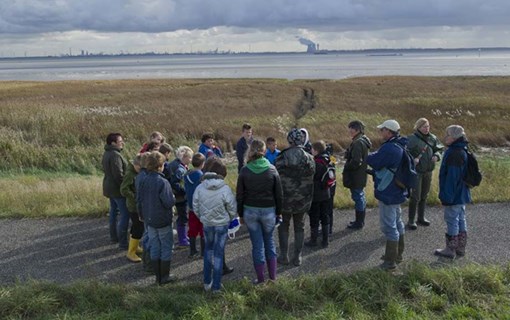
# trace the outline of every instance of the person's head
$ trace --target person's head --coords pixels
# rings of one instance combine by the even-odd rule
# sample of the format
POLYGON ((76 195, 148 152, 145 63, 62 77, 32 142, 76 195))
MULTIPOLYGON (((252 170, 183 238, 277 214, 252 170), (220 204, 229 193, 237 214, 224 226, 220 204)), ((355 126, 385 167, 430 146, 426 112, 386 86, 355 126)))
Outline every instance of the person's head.
POLYGON ((161 143, 157 141, 150 141, 147 146, 147 151, 159 151, 159 149, 161 145, 161 143))
POLYGON ((277 143, 276 139, 272 137, 268 137, 266 140, 266 145, 267 149, 268 149, 272 152, 274 152, 275 151, 277 147, 277 143))
POLYGON ((261 140, 257 139, 254 139, 248 149, 246 157, 247 163, 258 159, 264 157, 266 151, 266 147, 265 143, 261 140))
POLYGON ((444 139, 444 141, 446 145, 450 145, 462 137, 466 138, 465 132, 463 127, 458 125, 451 125, 446 128, 446 135, 444 139))
POLYGON ((227 171, 226 167, 221 158, 220 158, 213 156, 214 157, 209 157, 205 162, 203 170, 204 173, 210 172, 215 173, 225 178, 227 175, 227 171))
POLYGON ((242 133, 243 137, 247 140, 251 138, 253 133, 253 131, 251 125, 247 123, 244 123, 242 127, 242 133))
POLYGON ((391 119, 392 120, 387 120, 385 121, 381 124, 376 127, 380 130, 380 135, 383 140, 387 141, 394 137, 394 136, 398 136, 400 132, 400 127, 399 123, 395 120, 391 119))
POLYGON ((414 130, 418 131, 424 135, 428 135, 430 131, 430 126, 429 121, 425 118, 421 118, 417 120, 414 126, 414 130))
POLYGON ((359 134, 364 134, 365 127, 363 123, 364 122, 362 122, 358 120, 353 120, 355 121, 351 121, 348 125, 349 133, 351 137, 352 138, 353 138, 359 134))
POLYGON ((298 129, 294 128, 290 130, 287 136, 287 140, 290 146, 302 146, 303 144, 303 135, 301 131, 298 129))
POLYGON ((122 135, 119 133, 109 133, 106 139, 106 143, 107 145, 111 145, 118 148, 119 149, 123 149, 124 145, 124 141, 122 135))
POLYGON ((163 143, 159 148, 159 152, 163 154, 166 158, 168 160, 170 155, 173 151, 173 149, 170 144, 166 143, 163 143))
POLYGON ((149 142, 153 141, 157 142, 161 144, 165 142, 165 138, 164 137, 160 132, 156 131, 152 132, 149 138, 149 142))
POLYGON ((165 156, 158 151, 155 151, 150 153, 150 154, 147 158, 147 170, 150 172, 162 172, 164 167, 165 157, 165 156))
POLYGON ((326 149, 326 145, 324 141, 323 140, 319 140, 319 141, 312 143, 312 154, 315 156, 324 153, 326 149))
POLYGON ((132 164, 134 168, 137 173, 139 172, 141 168, 141 164, 142 154, 137 154, 133 160, 132 159, 132 164))
POLYGON ((195 153, 192 158, 192 160, 191 162, 194 168, 199 170, 203 169, 205 162, 205 156, 201 153, 195 153))
POLYGON ((190 147, 186 146, 180 146, 176 151, 176 156, 183 164, 187 165, 192 162, 191 161, 193 155, 193 151, 190 147))
POLYGON ((202 136, 201 141, 203 144, 210 148, 212 148, 214 144, 214 135, 211 133, 204 133, 202 136))
POLYGON ((147 169, 147 165, 148 159, 151 153, 152 152, 146 152, 141 155, 140 163, 140 167, 144 169, 147 169))

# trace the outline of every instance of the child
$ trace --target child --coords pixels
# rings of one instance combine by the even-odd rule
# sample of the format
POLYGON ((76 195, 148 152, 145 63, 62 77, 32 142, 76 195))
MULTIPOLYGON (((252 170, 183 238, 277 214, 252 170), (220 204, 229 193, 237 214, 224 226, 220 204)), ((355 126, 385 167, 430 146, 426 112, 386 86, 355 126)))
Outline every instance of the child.
POLYGON ((251 125, 247 123, 245 123, 242 127, 242 135, 241 137, 236 144, 236 156, 238 160, 238 173, 244 165, 245 163, 245 156, 249 146, 253 140, 253 131, 251 125))
POLYGON ((267 148, 265 155, 266 159, 273 165, 275 164, 276 157, 280 154, 281 150, 277 149, 277 143, 276 139, 272 137, 268 137, 266 140, 266 144, 267 148))
POLYGON ((140 201, 139 206, 144 221, 147 226, 150 246, 150 253, 151 261, 156 277, 156 284, 161 285, 174 281, 176 277, 169 273, 171 261, 173 240, 172 223, 172 208, 175 202, 169 182, 164 178, 162 174, 165 158, 160 152, 155 151, 150 154, 147 159, 147 174, 140 184, 139 193, 139 197, 140 201))
POLYGON ((311 238, 305 245, 313 247, 317 246, 318 231, 320 222, 322 226, 322 247, 325 248, 329 246, 329 212, 330 190, 323 178, 327 173, 328 168, 327 168, 330 161, 327 155, 325 142, 321 140, 320 141, 313 143, 311 149, 315 162, 315 172, 313 180, 314 181, 313 196, 312 204, 309 212, 310 218, 311 238))
POLYGON ((196 215, 202 223, 204 228, 205 241, 204 264, 204 290, 209 291, 218 292, 221 287, 221 278, 223 273, 224 249, 227 236, 228 228, 230 221, 236 217, 236 202, 233 194, 231 190, 224 180, 227 173, 226 167, 223 163, 221 159, 214 157, 207 161, 209 169, 202 178, 202 182, 197 188, 193 196, 193 208, 196 215))
POLYGON ((157 149, 149 150, 149 144, 152 142, 154 142, 158 147, 165 142, 165 138, 164 137, 160 132, 156 131, 152 132, 149 138, 149 142, 144 143, 144 144, 139 152, 140 153, 144 153, 148 151, 157 151, 157 149))
POLYGON ((204 240, 203 227, 200 221, 195 214, 193 210, 193 195, 200 182, 203 175, 202 169, 203 169, 205 161, 205 156, 199 152, 193 155, 192 161, 193 169, 186 174, 185 179, 185 189, 187 201, 189 224, 188 234, 190 246, 190 253, 189 257, 192 258, 198 254, 196 247, 196 237, 200 234, 200 243, 201 255, 203 258, 204 247, 205 245, 204 240))
POLYGON ((217 146, 216 145, 214 139, 214 135, 211 133, 204 133, 201 139, 202 144, 199 147, 199 148, 198 152, 202 153, 206 158, 207 159, 210 157, 215 156, 223 159, 223 155, 221 149, 217 146))
MULTIPOLYGON (((149 273, 153 272, 151 264, 150 255, 149 236, 148 238, 147 226, 148 225, 144 224, 144 229, 142 239, 142 246, 143 250, 142 255, 143 270, 149 273)), ((140 190, 141 184, 147 175, 147 160, 151 153, 152 152, 146 152, 141 154, 140 165, 140 170, 138 174, 135 179, 135 190, 140 190)), ((141 197, 138 191, 136 194, 136 199, 137 211, 139 219, 143 224, 143 215, 141 209, 141 197)))

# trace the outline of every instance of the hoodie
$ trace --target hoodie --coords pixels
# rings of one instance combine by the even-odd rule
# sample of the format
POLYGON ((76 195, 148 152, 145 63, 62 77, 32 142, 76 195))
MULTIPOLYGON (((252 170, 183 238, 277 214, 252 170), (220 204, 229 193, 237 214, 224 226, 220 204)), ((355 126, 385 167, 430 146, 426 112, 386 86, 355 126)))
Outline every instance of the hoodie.
POLYGON ((218 226, 227 226, 232 219, 236 217, 236 202, 233 194, 229 186, 225 182, 223 177, 212 172, 208 172, 203 175, 201 184, 196 189, 193 196, 193 207, 195 215, 197 216, 205 227, 218 226))

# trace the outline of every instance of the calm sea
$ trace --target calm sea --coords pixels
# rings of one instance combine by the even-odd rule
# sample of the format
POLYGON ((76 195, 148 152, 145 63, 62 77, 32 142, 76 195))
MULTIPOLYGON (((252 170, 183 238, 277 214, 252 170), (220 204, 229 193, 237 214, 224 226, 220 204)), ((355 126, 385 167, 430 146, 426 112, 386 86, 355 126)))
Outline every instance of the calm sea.
POLYGON ((510 50, 483 52, 474 51, 447 52, 405 53, 401 56, 369 55, 364 53, 344 54, 321 54, 317 55, 301 54, 200 55, 148 56, 124 57, 89 57, 0 59, 0 80, 36 80, 47 81, 70 80, 165 78, 272 78, 295 79, 339 79, 351 77, 386 75, 442 76, 465 75, 510 75, 510 50))

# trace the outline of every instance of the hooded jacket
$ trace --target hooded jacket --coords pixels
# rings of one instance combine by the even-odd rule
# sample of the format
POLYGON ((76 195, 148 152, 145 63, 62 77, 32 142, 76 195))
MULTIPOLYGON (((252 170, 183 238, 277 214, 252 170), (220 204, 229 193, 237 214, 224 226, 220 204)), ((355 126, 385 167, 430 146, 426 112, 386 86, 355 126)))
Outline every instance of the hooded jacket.
POLYGON ((136 171, 133 165, 130 162, 128 165, 127 171, 123 179, 120 190, 122 196, 126 198, 126 202, 128 210, 131 214, 131 212, 137 213, 136 198, 135 180, 138 173, 136 171))
POLYGON ((323 176, 327 173, 328 167, 330 160, 329 156, 325 153, 315 156, 314 155, 315 167, 316 167, 313 180, 314 184, 313 191, 313 197, 312 202, 319 202, 328 200, 331 196, 330 188, 326 187, 323 182, 323 176))
POLYGON ((235 198, 229 186, 224 181, 223 177, 211 172, 203 174, 202 182, 197 188, 193 196, 193 207, 195 215, 197 216, 205 227, 216 226, 224 226, 229 224, 232 219, 236 217, 236 203, 235 198))
POLYGON ((121 183, 126 172, 127 165, 127 161, 121 154, 121 149, 118 148, 112 145, 105 145, 104 149, 105 151, 103 155, 102 161, 102 165, 104 173, 103 186, 103 196, 110 198, 121 198, 122 196, 120 192, 121 183))
POLYGON ((461 137, 449 146, 445 152, 443 160, 441 164, 439 176, 439 198, 442 204, 446 206, 455 205, 460 205, 472 202, 470 191, 463 179, 467 168, 467 154, 466 152, 468 143, 465 138, 461 137))
POLYGON ((172 208, 175 204, 175 200, 169 183, 161 173, 153 172, 148 172, 146 176, 140 182, 137 199, 140 200, 139 206, 140 210, 139 214, 141 214, 146 224, 154 228, 162 228, 172 224, 172 208))
POLYGON ((344 187, 352 189, 362 189, 366 187, 367 179, 367 165, 366 160, 368 152, 372 145, 369 138, 361 133, 360 133, 354 137, 348 149, 346 150, 345 155, 346 162, 342 174, 344 187))
POLYGON ((430 133, 427 135, 422 134, 421 132, 417 130, 413 134, 408 136, 409 141, 408 146, 409 151, 414 158, 419 157, 420 160, 416 166, 417 173, 425 173, 432 172, 435 168, 435 162, 432 161, 432 157, 436 156, 439 162, 441 158, 441 152, 444 147, 441 143, 436 136, 430 133))

